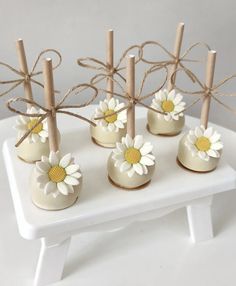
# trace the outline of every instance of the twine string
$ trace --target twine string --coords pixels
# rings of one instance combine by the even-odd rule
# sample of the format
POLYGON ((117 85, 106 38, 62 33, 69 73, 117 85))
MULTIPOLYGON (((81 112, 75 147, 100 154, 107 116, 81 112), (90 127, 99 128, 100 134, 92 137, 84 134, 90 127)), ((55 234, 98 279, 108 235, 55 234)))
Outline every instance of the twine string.
POLYGON ((159 47, 170 59, 169 59, 162 61, 152 61, 145 59, 144 55, 142 55, 142 61, 148 64, 151 64, 163 66, 163 65, 167 67, 174 64, 179 67, 183 68, 188 77, 194 82, 194 75, 190 69, 186 68, 186 66, 182 63, 191 62, 201 62, 198 60, 188 59, 186 58, 189 54, 195 47, 202 46, 208 50, 210 50, 210 47, 205 43, 199 42, 195 43, 188 48, 187 49, 183 54, 182 56, 178 57, 177 57, 166 49, 163 45, 156 41, 147 41, 143 43, 142 42, 141 46, 143 54, 144 54, 144 49, 147 45, 151 45, 159 47))
POLYGON ((90 105, 94 101, 97 96, 98 92, 97 88, 89 84, 85 83, 86 84, 80 84, 68 90, 59 103, 54 107, 46 108, 33 100, 26 99, 21 97, 13 98, 7 101, 6 105, 9 110, 17 114, 28 117, 34 117, 38 119, 36 123, 19 139, 15 146, 18 147, 41 122, 49 116, 53 116, 55 117, 57 113, 62 113, 82 120, 94 126, 97 126, 94 122, 85 117, 73 112, 65 110, 71 108, 81 108, 90 105), (81 93, 85 89, 91 88, 94 92, 90 99, 84 103, 72 105, 64 105, 64 103, 69 96, 75 96, 81 93), (22 102, 38 108, 45 112, 41 114, 37 113, 32 114, 25 112, 21 111, 17 108, 16 108, 11 105, 18 102, 22 102))
POLYGON ((194 77, 195 81, 201 88, 202 89, 195 91, 193 91, 185 90, 177 86, 174 82, 173 78, 176 72, 184 71, 183 67, 182 69, 177 69, 171 76, 171 82, 173 85, 174 89, 184 94, 192 95, 196 96, 196 95, 200 96, 199 98, 194 101, 180 112, 176 113, 176 115, 178 115, 183 112, 189 109, 196 104, 202 99, 207 96, 209 96, 216 101, 216 102, 229 111, 235 114, 236 114, 236 109, 235 109, 221 101, 217 96, 236 96, 236 93, 229 93, 231 94, 223 93, 219 92, 218 89, 233 79, 236 78, 236 74, 227 77, 218 83, 213 85, 211 88, 207 87, 204 83, 203 84, 195 74, 194 77))
POLYGON ((80 58, 77 61, 78 65, 82 67, 95 70, 101 72, 93 77, 91 82, 92 84, 96 84, 104 80, 104 79, 113 77, 113 75, 117 75, 121 80, 125 82, 126 81, 124 77, 120 72, 126 68, 125 66, 122 66, 122 63, 126 57, 130 52, 131 51, 135 49, 138 49, 138 55, 135 61, 135 65, 136 64, 141 61, 143 54, 142 48, 138 45, 132 45, 124 51, 117 63, 114 67, 112 67, 105 63, 97 59, 92 57, 88 57, 80 58))
MULTIPOLYGON (((105 89, 97 89, 114 95, 115 95, 124 99, 128 101, 128 104, 127 104, 122 108, 109 114, 110 115, 105 115, 93 118, 95 119, 93 120, 99 120, 104 119, 111 116, 116 115, 124 110, 128 109, 132 106, 138 104, 157 113, 159 113, 165 115, 167 114, 164 112, 159 111, 143 103, 142 101, 147 98, 151 96, 161 90, 166 83, 168 78, 168 70, 166 66, 159 67, 161 66, 157 65, 153 66, 146 71, 141 82, 141 85, 137 94, 134 98, 129 95, 121 86, 123 93, 123 94, 115 92, 112 92, 105 89), (163 68, 165 72, 165 77, 163 82, 162 82, 160 86, 150 93, 146 95, 142 96, 144 85, 149 75, 155 72, 162 70, 163 68)), ((116 84, 117 80, 111 78, 116 84)))
MULTIPOLYGON (((9 93, 17 87, 25 82, 32 82, 42 87, 44 87, 44 85, 38 81, 32 78, 43 73, 41 71, 36 72, 35 70, 38 64, 42 57, 43 55, 44 57, 46 53, 55 53, 58 58, 58 62, 53 66, 53 70, 57 68, 61 64, 62 60, 62 56, 61 55, 57 50, 53 49, 47 49, 40 52, 40 53, 37 57, 30 72, 27 74, 22 71, 16 69, 10 65, 6 63, 2 62, 0 62, 0 66, 2 66, 6 68, 21 77, 16 79, 10 80, 0 81, 0 84, 13 84, 12 86, 5 91, 1 93, 0 92, 0 97, 5 95, 9 93)), ((54 92, 58 93, 58 90, 54 92)))

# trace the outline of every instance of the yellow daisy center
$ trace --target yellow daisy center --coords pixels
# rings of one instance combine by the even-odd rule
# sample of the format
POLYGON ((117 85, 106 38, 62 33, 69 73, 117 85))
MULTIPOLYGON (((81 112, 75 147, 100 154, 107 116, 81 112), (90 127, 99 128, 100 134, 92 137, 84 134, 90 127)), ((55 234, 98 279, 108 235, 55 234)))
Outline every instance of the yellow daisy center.
POLYGON ((66 176, 66 174, 65 169, 57 165, 55 166, 54 166, 49 170, 48 175, 48 176, 52 182, 58 183, 64 180, 66 176))
MULTIPOLYGON (((43 127, 43 125, 44 124, 40 123, 32 130, 32 133, 37 134, 42 131, 43 127)), ((29 121, 27 125, 27 128, 30 130, 33 126, 37 124, 38 120, 39 119, 33 119, 29 121)))
POLYGON ((201 137, 199 137, 196 141, 195 146, 196 146, 198 150, 203 151, 207 151, 209 150, 211 146, 211 142, 210 141, 207 137, 203 136, 201 137))
POLYGON ((175 106, 173 102, 170 100, 166 100, 162 102, 162 107, 163 111, 167 112, 171 112, 173 111, 175 106))
POLYGON ((104 114, 106 116, 112 114, 114 115, 112 115, 105 118, 105 122, 106 121, 109 123, 114 123, 117 119, 117 114, 113 114, 114 113, 114 110, 109 110, 111 109, 107 110, 104 114))
POLYGON ((141 158, 141 154, 139 150, 133 147, 128 148, 125 152, 125 155, 124 156, 126 161, 131 164, 135 164, 139 162, 141 158))

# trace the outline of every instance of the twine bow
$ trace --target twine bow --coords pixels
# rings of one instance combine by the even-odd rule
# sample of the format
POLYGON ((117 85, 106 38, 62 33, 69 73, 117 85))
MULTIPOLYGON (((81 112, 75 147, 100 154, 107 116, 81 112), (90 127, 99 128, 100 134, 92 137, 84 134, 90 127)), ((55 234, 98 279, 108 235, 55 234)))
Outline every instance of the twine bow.
POLYGON ((9 70, 21 77, 13 80, 0 81, 0 84, 12 84, 12 86, 4 92, 0 93, 0 97, 5 95, 9 93, 17 87, 25 82, 32 82, 42 87, 44 87, 44 85, 38 81, 33 78, 36 76, 42 74, 42 70, 37 72, 35 71, 38 64, 43 55, 50 52, 50 53, 54 53, 57 55, 58 59, 58 63, 54 66, 53 65, 53 70, 57 68, 61 64, 62 60, 61 54, 56 50, 54 49, 46 49, 41 52, 37 57, 30 72, 26 74, 22 71, 18 70, 15 68, 6 63, 2 62, 0 62, 0 66, 6 67, 9 70))
POLYGON ((66 114, 77 118, 89 123, 94 126, 96 126, 96 124, 87 118, 70 111, 65 110, 67 109, 74 108, 81 108, 90 105, 94 101, 97 96, 98 92, 97 88, 89 84, 85 83, 84 84, 80 84, 68 90, 62 99, 55 107, 51 107, 50 109, 46 108, 33 100, 27 100, 29 99, 19 97, 8 100, 6 104, 8 109, 17 114, 28 117, 35 117, 38 119, 35 125, 26 132, 19 140, 15 145, 15 147, 18 147, 29 135, 38 125, 50 115, 54 116, 58 113, 66 114), (85 89, 87 89, 90 88, 94 91, 94 93, 91 98, 84 103, 80 104, 62 105, 69 96, 73 95, 75 96, 85 89), (37 113, 30 114, 26 112, 23 112, 11 106, 11 105, 17 102, 22 102, 38 108, 45 112, 41 114, 37 113))
POLYGON ((167 114, 164 112, 159 111, 143 103, 142 101, 152 96, 157 92, 163 88, 167 81, 168 77, 168 70, 166 66, 154 65, 146 71, 142 80, 141 85, 137 94, 134 98, 129 95, 119 83, 115 79, 111 79, 116 83, 117 83, 123 92, 123 94, 117 93, 118 92, 113 92, 113 93, 107 90, 103 89, 98 89, 104 92, 111 93, 123 99, 128 100, 128 104, 122 108, 107 115, 102 116, 98 117, 95 117, 94 120, 101 120, 119 113, 124 110, 126 110, 132 106, 138 104, 157 113, 159 113, 165 115, 167 114), (151 92, 143 96, 141 96, 143 91, 145 82, 149 75, 163 69, 164 69, 166 74, 165 73, 165 78, 163 82, 158 88, 151 92))
POLYGON ((217 90, 228 82, 233 79, 236 78, 236 74, 234 74, 224 79, 218 83, 213 85, 211 88, 208 87, 200 81, 196 75, 194 75, 194 82, 198 83, 198 84, 201 88, 201 90, 196 91, 192 91, 184 90, 179 87, 175 84, 173 80, 174 74, 180 71, 184 71, 184 69, 177 69, 171 76, 171 81, 175 89, 180 92, 184 94, 193 95, 199 95, 200 97, 189 105, 183 110, 175 114, 179 115, 178 114, 187 110, 193 106, 200 101, 203 97, 208 96, 209 96, 226 109, 230 111, 235 114, 236 114, 236 109, 233 108, 229 106, 220 100, 217 96, 236 96, 236 93, 228 93, 230 94, 220 92, 217 90))
POLYGON ((142 60, 142 48, 138 45, 133 45, 124 51, 124 52, 118 61, 118 62, 115 67, 112 67, 105 63, 95 58, 91 57, 79 58, 77 61, 78 65, 82 67, 95 70, 100 72, 100 73, 94 76, 91 80, 91 84, 96 84, 101 81, 107 78, 111 78, 114 75, 118 75, 125 83, 125 79, 120 72, 126 68, 125 66, 121 66, 121 65, 123 61, 130 51, 137 48, 138 50, 138 56, 136 60, 135 59, 135 64, 142 60))
POLYGON ((166 54, 170 57, 170 59, 161 61, 153 61, 147 60, 144 56, 144 51, 142 56, 142 61, 148 64, 152 64, 156 65, 165 66, 167 67, 174 64, 183 68, 188 77, 194 82, 195 81, 195 77, 191 70, 185 67, 184 62, 200 62, 199 60, 195 60, 189 59, 186 58, 189 53, 196 47, 198 46, 202 46, 210 50, 210 47, 205 43, 197 42, 192 45, 184 52, 182 56, 178 57, 177 57, 166 49, 163 45, 156 41, 147 41, 141 44, 142 52, 147 45, 151 45, 159 47, 166 54))

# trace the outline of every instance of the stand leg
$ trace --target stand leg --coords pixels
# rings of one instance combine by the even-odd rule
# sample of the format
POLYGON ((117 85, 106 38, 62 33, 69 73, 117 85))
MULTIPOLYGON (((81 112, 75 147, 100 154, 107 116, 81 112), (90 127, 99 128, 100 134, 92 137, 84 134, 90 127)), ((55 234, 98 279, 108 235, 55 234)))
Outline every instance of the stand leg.
POLYGON ((212 196, 210 196, 205 198, 193 201, 187 206, 187 213, 190 232, 190 234, 191 238, 194 243, 210 239, 213 237, 212 219, 211 214, 211 210, 212 196))
POLYGON ((41 248, 39 258, 35 275, 34 286, 42 286, 61 280, 62 275, 65 261, 68 249, 70 244, 71 238, 69 237, 61 237, 56 239, 42 238, 41 241, 41 248))

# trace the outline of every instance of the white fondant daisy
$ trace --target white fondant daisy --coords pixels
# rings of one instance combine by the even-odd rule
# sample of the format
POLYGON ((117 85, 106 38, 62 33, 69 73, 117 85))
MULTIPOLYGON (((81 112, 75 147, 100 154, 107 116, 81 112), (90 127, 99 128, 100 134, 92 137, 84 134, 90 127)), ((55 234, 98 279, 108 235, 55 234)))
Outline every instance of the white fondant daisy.
POLYGON ((174 89, 169 92, 168 92, 167 88, 156 93, 154 98, 152 101, 151 107, 159 111, 167 113, 165 115, 163 114, 157 113, 158 118, 163 119, 163 118, 167 121, 175 120, 179 120, 179 117, 183 117, 183 113, 180 111, 183 111, 186 104, 186 103, 182 101, 184 96, 180 95, 182 94, 176 93, 174 89))
MULTIPOLYGON (((43 143, 45 143, 48 137, 48 131, 47 120, 45 119, 35 127, 26 139, 29 143, 35 143, 40 141, 43 143)), ((18 137, 21 137, 37 123, 39 119, 38 117, 30 117, 19 115, 19 116, 16 121, 16 125, 14 126, 18 131, 18 137)), ((45 113, 41 110, 38 110, 34 107, 30 107, 32 108, 27 109, 27 113, 30 114, 41 114, 45 113)))
MULTIPOLYGON (((97 120, 96 120, 98 125, 102 126, 105 131, 112 132, 118 132, 119 130, 124 128, 127 121, 127 117, 126 110, 124 110, 116 114, 114 114, 103 119, 97 120)), ((106 99, 104 101, 100 101, 99 106, 95 111, 95 113, 94 117, 100 117, 114 113, 114 112, 119 110, 125 106, 124 103, 120 103, 119 100, 112 97, 110 100, 106 99)))
POLYGON ((220 156, 220 152, 219 151, 223 148, 223 144, 220 139, 221 135, 211 127, 205 129, 204 126, 199 126, 201 127, 197 127, 193 130, 189 131, 186 139, 185 144, 192 154, 192 156, 197 156, 201 159, 208 162, 210 157, 217 158, 221 157, 220 156))
POLYGON ((52 193, 53 197, 57 197, 60 194, 65 195, 69 195, 70 193, 74 193, 74 186, 79 185, 79 178, 82 176, 80 172, 80 168, 78 164, 74 164, 74 160, 70 153, 67 154, 61 158, 59 152, 50 152, 49 157, 43 156, 40 162, 36 162, 36 168, 39 174, 37 178, 37 181, 43 190, 45 195, 52 193))
POLYGON ((116 147, 113 151, 112 157, 115 162, 115 167, 119 168, 120 172, 127 172, 128 176, 131 177, 133 176, 135 172, 140 175, 147 174, 148 172, 148 166, 151 166, 155 164, 155 156, 151 153, 153 148, 152 144, 149 142, 144 142, 143 137, 144 136, 138 135, 133 139, 127 134, 125 138, 124 136, 121 143, 119 142, 116 143, 116 147))

